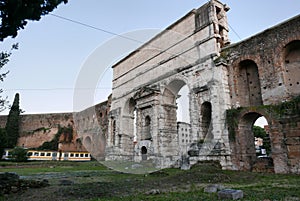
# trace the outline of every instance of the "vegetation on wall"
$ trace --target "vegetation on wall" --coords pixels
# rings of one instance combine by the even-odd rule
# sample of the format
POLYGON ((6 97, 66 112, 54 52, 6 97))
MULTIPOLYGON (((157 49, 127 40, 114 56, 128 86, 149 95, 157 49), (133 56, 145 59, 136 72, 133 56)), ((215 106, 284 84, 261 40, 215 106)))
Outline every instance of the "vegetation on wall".
POLYGON ((58 131, 55 135, 51 141, 45 142, 39 147, 38 146, 38 150, 58 150, 58 146, 60 142, 63 143, 68 143, 72 142, 73 136, 73 129, 70 125, 67 127, 61 127, 59 124, 58 126, 58 131), (60 141, 61 137, 63 139, 60 141))
POLYGON ((227 50, 223 50, 220 54, 220 56, 215 59, 214 62, 216 64, 221 63, 219 62, 223 62, 227 63, 227 60, 229 56, 230 52, 227 50))
POLYGON ((300 96, 298 96, 289 101, 283 102, 277 105, 264 105, 258 106, 242 107, 230 109, 226 110, 226 122, 228 127, 229 133, 229 139, 232 141, 236 140, 235 139, 235 130, 237 129, 239 117, 242 112, 250 109, 252 111, 263 111, 268 114, 274 118, 279 119, 285 118, 285 116, 293 116, 300 115, 300 96))
POLYGON ((8 115, 6 124, 5 128, 7 137, 7 142, 6 147, 9 148, 13 148, 17 145, 17 141, 19 137, 19 129, 20 115, 21 111, 19 105, 19 95, 18 92, 15 96, 14 100, 13 105, 12 105, 8 115))
POLYGON ((236 109, 232 109, 226 110, 226 120, 228 128, 229 134, 229 140, 234 141, 235 139, 235 129, 237 128, 238 124, 238 118, 237 118, 242 110, 242 108, 240 107, 236 109))
POLYGON ((48 130, 50 133, 51 129, 51 128, 46 127, 48 128, 45 127, 41 127, 39 128, 38 128, 34 130, 25 132, 26 135, 31 135, 35 133, 43 131, 41 132, 46 133, 48 130))

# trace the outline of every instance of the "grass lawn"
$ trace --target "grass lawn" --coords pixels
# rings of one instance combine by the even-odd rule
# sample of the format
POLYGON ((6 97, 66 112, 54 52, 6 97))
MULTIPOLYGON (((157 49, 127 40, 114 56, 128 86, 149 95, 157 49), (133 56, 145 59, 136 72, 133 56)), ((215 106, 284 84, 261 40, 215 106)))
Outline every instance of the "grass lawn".
POLYGON ((204 187, 210 184, 220 184, 227 188, 231 188, 243 190, 244 194, 243 200, 255 200, 259 201, 266 200, 287 201, 300 200, 300 175, 289 175, 265 173, 260 173, 229 171, 221 170, 217 164, 213 163, 204 163, 198 164, 189 170, 185 171, 178 169, 164 169, 156 172, 145 174, 132 174, 124 173, 109 169, 97 162, 51 162, 34 162, 22 163, 0 162, 0 172, 16 172, 25 179, 46 179, 51 183, 49 187, 37 189, 29 189, 25 191, 17 193, 13 193, 0 198, 0 200, 18 200, 27 201, 42 200, 46 201, 67 200, 85 200, 89 201, 120 200, 171 200, 187 200, 218 200, 217 193, 204 193, 204 187), (71 185, 62 185, 61 180, 67 180, 72 182, 71 185))

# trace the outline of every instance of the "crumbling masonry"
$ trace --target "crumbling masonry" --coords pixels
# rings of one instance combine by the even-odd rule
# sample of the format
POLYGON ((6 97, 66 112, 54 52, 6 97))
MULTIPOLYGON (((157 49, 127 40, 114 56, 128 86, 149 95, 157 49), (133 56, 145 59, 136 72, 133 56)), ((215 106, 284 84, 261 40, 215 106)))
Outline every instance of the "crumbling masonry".
POLYGON ((299 16, 239 43, 230 45, 228 37, 228 28, 226 12, 230 9, 218 1, 212 0, 199 8, 190 12, 149 41, 113 66, 113 84, 112 99, 106 147, 106 160, 130 160, 138 162, 145 160, 153 161, 159 167, 180 166, 184 157, 188 157, 191 164, 201 160, 218 160, 224 169, 252 170, 257 160, 255 153, 253 132, 252 127, 256 119, 263 115, 269 123, 274 169, 275 173, 300 173, 300 140, 299 101, 296 97, 300 95, 300 30, 300 20, 299 16), (177 123, 176 111, 177 107, 176 100, 180 89, 185 86, 189 88, 189 124, 177 123), (180 127, 182 131, 188 130, 183 141, 181 137, 180 127), (187 149, 182 149, 182 141, 187 142, 187 149))
MULTIPOLYGON (((48 141, 52 139, 59 125, 71 125, 76 133, 71 143, 62 145, 62 149, 82 149, 82 145, 98 160, 114 160, 153 163, 157 168, 172 167, 180 167, 187 168, 198 161, 205 160, 218 160, 224 169, 256 171, 260 160, 256 157, 252 127, 255 121, 262 116, 267 118, 272 150, 271 157, 273 165, 272 171, 279 173, 300 173, 300 15, 241 42, 231 45, 228 38, 228 27, 226 13, 230 8, 216 0, 212 0, 201 7, 190 12, 149 41, 113 66, 113 85, 112 94, 107 101, 77 113, 36 115, 22 115, 20 145, 27 147, 36 147, 43 143, 37 140, 31 145, 32 139, 42 137, 42 141, 48 141), (178 122, 177 115, 179 92, 184 86, 188 88, 189 122, 178 122)), ((0 125, 5 125, 6 117, 1 116, 0 125)))

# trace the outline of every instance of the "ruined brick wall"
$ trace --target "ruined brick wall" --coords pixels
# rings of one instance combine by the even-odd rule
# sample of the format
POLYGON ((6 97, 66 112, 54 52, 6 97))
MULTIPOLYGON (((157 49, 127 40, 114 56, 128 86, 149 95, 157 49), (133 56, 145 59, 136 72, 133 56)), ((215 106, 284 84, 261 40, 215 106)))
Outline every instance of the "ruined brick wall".
MULTIPOLYGON (((73 117, 72 113, 56 113, 52 114, 35 114, 21 115, 20 124, 20 136, 18 140, 18 146, 22 146, 28 148, 36 148, 40 146, 47 141, 51 141, 57 132, 58 132, 59 126, 62 127, 73 126, 73 117)), ((6 120, 6 116, 1 116, 1 127, 5 128, 6 120)), ((73 146, 72 149, 76 149, 73 146)))
POLYGON ((90 152, 95 159, 99 160, 104 160, 106 142, 107 138, 108 128, 108 117, 110 109, 111 100, 111 96, 109 96, 107 101, 97 104, 73 115, 74 117, 75 126, 78 137, 81 141, 84 148, 90 152))
POLYGON ((277 173, 300 173, 300 145, 299 141, 300 135, 299 120, 300 114, 299 110, 300 80, 300 15, 267 30, 239 43, 227 47, 222 50, 220 59, 226 63, 228 70, 228 76, 230 91, 230 95, 232 107, 236 114, 235 121, 227 121, 229 128, 235 123, 235 136, 231 138, 232 157, 235 169, 250 170, 257 167, 256 163, 257 161, 253 144, 253 137, 252 125, 258 117, 263 116, 267 119, 269 125, 272 150, 271 156, 274 164, 274 171, 277 173))
MULTIPOLYGON (((76 113, 63 113, 41 114, 35 114, 21 115, 20 128, 20 136, 18 140, 18 146, 22 146, 28 148, 36 148, 40 146, 45 142, 51 141, 58 132, 59 128, 66 127, 72 127, 73 131, 73 135, 71 141, 68 139, 64 139, 64 136, 61 136, 60 140, 59 149, 67 151, 84 151, 90 148, 90 144, 94 144, 105 143, 105 139, 97 137, 98 133, 90 135, 90 139, 86 139, 87 136, 83 135, 80 131, 81 125, 86 129, 82 129, 86 133, 96 127, 100 130, 100 133, 106 136, 107 132, 108 115, 110 108, 110 104, 111 100, 109 96, 108 101, 98 104, 92 107, 80 112, 76 113), (95 116, 92 118, 93 115, 89 115, 91 110, 94 112, 95 116), (74 117, 77 117, 78 122, 76 123, 74 117), (95 127, 92 126, 94 123, 95 127), (90 143, 87 141, 90 140, 90 143)), ((0 127, 3 128, 5 127, 7 116, 0 116, 0 127)), ((97 155, 93 149, 88 151, 94 152, 95 156, 104 154, 104 147, 97 152, 97 155), (103 151, 100 154, 99 151, 103 151)), ((94 146, 98 148, 100 147, 94 146)))
POLYGON ((279 103, 285 100, 288 100, 300 93, 300 87, 299 56, 294 63, 295 66, 298 61, 298 66, 293 69, 289 70, 287 65, 292 63, 292 59, 287 59, 286 52, 289 44, 292 44, 293 53, 299 55, 299 47, 300 34, 299 30, 300 24, 300 17, 298 16, 272 28, 241 42, 222 49, 222 53, 224 57, 229 63, 228 69, 229 73, 229 81, 231 100, 233 106, 249 106, 252 99, 261 99, 261 101, 257 100, 254 105, 266 105, 279 103), (252 69, 251 65, 257 67, 257 72, 245 72, 245 70, 252 69), (245 84, 246 80, 248 80, 249 84, 245 84), (241 87, 246 85, 246 88, 241 87), (244 99, 248 100, 246 103, 244 99))

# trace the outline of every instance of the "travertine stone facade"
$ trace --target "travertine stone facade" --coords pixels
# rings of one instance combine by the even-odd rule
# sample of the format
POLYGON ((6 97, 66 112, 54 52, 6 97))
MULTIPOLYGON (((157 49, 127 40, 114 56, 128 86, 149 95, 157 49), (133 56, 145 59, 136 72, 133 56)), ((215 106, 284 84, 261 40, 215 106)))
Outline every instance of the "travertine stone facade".
MULTIPOLYGON (((195 142, 209 135, 212 141, 220 141, 223 145, 228 143, 224 112, 230 105, 229 90, 227 80, 227 71, 226 67, 214 65, 214 59, 219 56, 220 48, 229 43, 227 35, 228 29, 226 15, 227 7, 217 1, 210 1, 197 10, 193 10, 138 49, 113 66, 114 73, 111 112, 106 153, 106 160, 128 160, 141 161, 146 152, 148 160, 153 160, 159 168, 180 165, 181 153, 178 140, 176 111, 177 107, 176 102, 178 93, 183 86, 188 86, 189 90, 190 120, 190 131, 191 141, 195 142), (211 113, 212 129, 206 131, 210 134, 202 132, 200 109, 204 102, 212 104, 211 113)), ((231 163, 226 161, 225 167, 231 163)))
POLYGON ((299 141, 300 136, 299 123, 299 98, 294 98, 300 95, 299 79, 300 53, 300 17, 298 16, 237 44, 229 45, 228 34, 228 26, 226 16, 227 7, 219 2, 212 0, 198 9, 192 11, 125 58, 113 66, 114 73, 111 111, 109 120, 108 139, 106 149, 106 160, 131 160, 135 161, 152 160, 157 167, 179 166, 188 153, 190 165, 200 160, 218 160, 224 169, 252 170, 258 161, 255 153, 254 138, 252 128, 253 124, 259 117, 263 116, 268 120, 272 151, 271 159, 276 173, 299 173, 300 156, 299 141), (189 90, 189 123, 185 125, 189 127, 190 144, 187 149, 183 148, 181 134, 177 128, 177 103, 178 93, 183 86, 187 86, 189 90), (230 112, 236 116, 229 118, 230 112))

